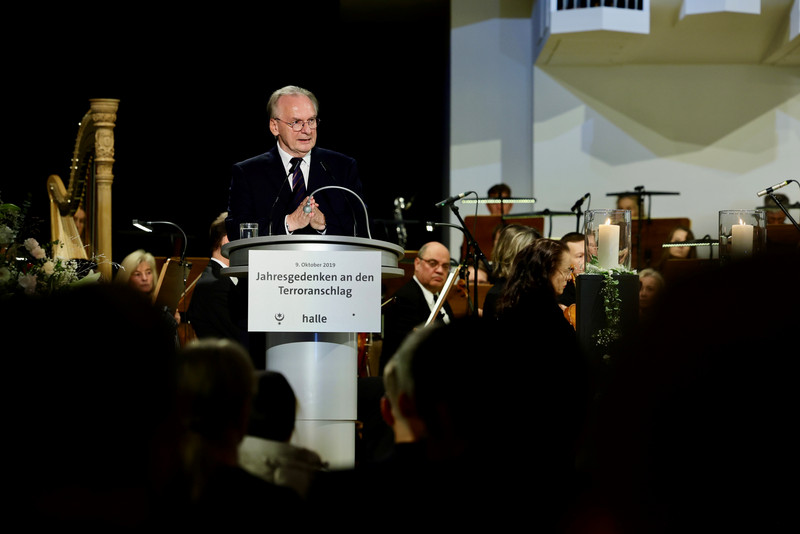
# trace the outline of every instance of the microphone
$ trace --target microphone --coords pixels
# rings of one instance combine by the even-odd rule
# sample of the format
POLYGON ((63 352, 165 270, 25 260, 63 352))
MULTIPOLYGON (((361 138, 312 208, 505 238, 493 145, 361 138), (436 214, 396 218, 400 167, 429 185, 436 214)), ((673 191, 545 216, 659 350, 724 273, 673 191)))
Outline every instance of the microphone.
POLYGON ((293 174, 296 168, 300 163, 299 160, 292 164, 285 180, 284 179, 279 189, 275 199, 271 207, 269 217, 269 235, 272 236, 273 234, 273 218, 274 211, 280 197, 281 193, 283 189, 289 181, 289 177, 293 174))
POLYGON ((435 207, 439 207, 439 208, 447 206, 452 204, 473 192, 469 191, 468 192, 464 192, 457 194, 459 195, 452 196, 436 204, 435 207))
POLYGON ((757 197, 762 197, 766 195, 770 194, 775 190, 779 189, 788 185, 789 181, 787 180, 775 185, 771 187, 769 187, 757 193, 757 197))
POLYGON ((584 196, 577 200, 573 206, 572 206, 570 211, 575 211, 580 207, 581 207, 584 201, 584 200, 588 199, 591 195, 590 193, 586 193, 584 196))

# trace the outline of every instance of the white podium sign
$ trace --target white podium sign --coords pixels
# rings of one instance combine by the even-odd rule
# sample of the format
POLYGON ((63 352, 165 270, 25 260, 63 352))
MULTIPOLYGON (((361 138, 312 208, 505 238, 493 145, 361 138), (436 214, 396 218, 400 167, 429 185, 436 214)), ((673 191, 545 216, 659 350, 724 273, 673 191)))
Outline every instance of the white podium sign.
POLYGON ((250 250, 248 261, 248 330, 268 332, 381 332, 381 257, 378 251, 306 251, 284 250, 250 250))

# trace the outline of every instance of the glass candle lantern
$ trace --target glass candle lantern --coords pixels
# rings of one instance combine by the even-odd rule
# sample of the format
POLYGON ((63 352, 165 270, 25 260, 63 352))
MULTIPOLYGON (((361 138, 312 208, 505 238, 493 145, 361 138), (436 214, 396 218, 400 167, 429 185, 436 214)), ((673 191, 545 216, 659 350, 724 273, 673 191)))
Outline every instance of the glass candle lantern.
POLYGON ((725 210, 719 212, 719 253, 720 261, 724 263, 734 260, 746 259, 764 250, 766 245, 766 212, 761 209, 725 210))
POLYGON ((620 210, 614 209, 600 210, 589 210, 585 213, 584 226, 586 261, 603 270, 623 267, 630 270, 632 252, 631 241, 631 210, 620 210))

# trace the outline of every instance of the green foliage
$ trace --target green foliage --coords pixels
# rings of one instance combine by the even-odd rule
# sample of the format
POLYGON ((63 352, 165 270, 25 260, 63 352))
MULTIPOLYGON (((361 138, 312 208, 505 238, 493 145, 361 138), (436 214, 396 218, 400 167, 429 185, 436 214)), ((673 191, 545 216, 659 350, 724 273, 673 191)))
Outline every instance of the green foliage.
POLYGON ((610 269, 600 267, 595 256, 586 265, 586 272, 590 274, 601 274, 603 278, 600 294, 603 299, 605 317, 606 321, 604 327, 595 332, 593 336, 598 345, 607 349, 620 338, 621 310, 621 298, 619 292, 619 280, 614 278, 614 274, 636 274, 636 271, 620 266, 610 269))

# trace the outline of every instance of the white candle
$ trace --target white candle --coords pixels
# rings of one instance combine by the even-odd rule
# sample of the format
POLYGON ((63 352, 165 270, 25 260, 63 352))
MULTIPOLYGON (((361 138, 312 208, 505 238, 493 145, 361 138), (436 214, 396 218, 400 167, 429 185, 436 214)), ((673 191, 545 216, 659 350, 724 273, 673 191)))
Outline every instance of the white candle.
POLYGON ((619 265, 619 250, 620 230, 620 226, 610 224, 610 219, 607 219, 606 224, 599 224, 598 251, 598 261, 601 267, 606 269, 610 269, 619 265))
POLYGON ((745 224, 740 219, 740 224, 736 224, 732 225, 732 233, 731 254, 733 257, 740 258, 751 256, 752 252, 754 229, 753 225, 745 224))

